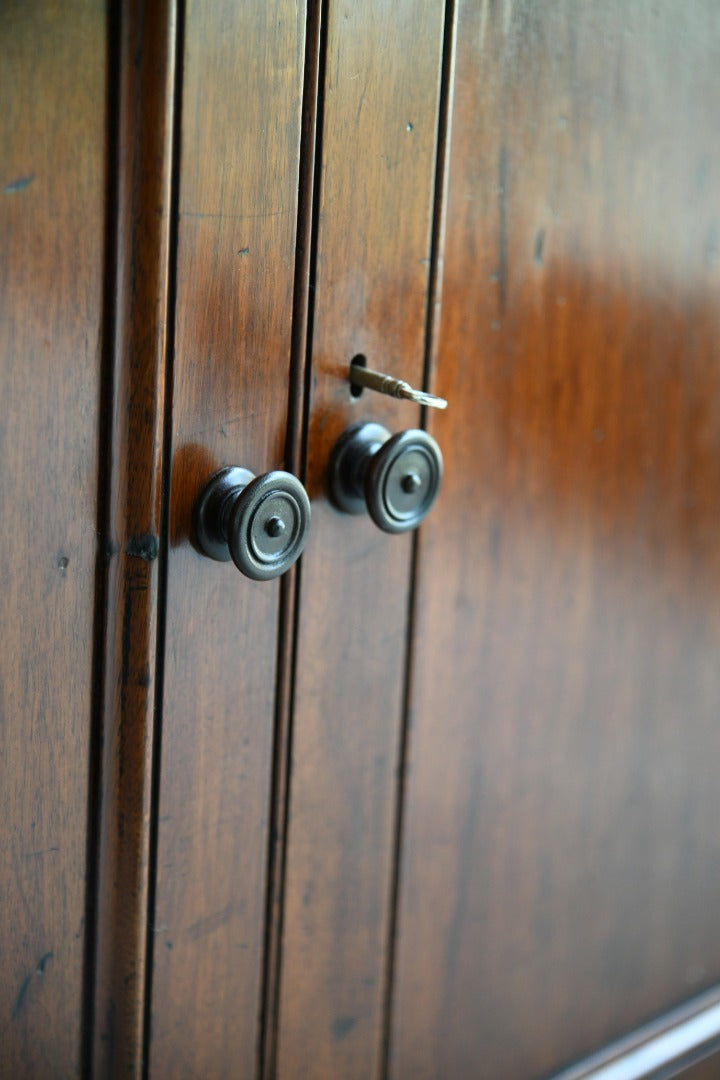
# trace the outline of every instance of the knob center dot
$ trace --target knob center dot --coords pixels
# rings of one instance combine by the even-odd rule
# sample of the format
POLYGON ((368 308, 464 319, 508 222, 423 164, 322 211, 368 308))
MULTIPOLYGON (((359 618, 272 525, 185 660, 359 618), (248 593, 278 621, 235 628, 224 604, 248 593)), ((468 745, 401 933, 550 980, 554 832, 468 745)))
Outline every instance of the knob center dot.
POLYGON ((412 494, 418 491, 422 484, 421 477, 415 472, 411 472, 403 476, 401 482, 401 489, 407 494, 412 494))
POLYGON ((268 536, 272 538, 277 538, 283 535, 286 530, 286 525, 282 518, 278 516, 273 516, 266 522, 265 529, 268 536))

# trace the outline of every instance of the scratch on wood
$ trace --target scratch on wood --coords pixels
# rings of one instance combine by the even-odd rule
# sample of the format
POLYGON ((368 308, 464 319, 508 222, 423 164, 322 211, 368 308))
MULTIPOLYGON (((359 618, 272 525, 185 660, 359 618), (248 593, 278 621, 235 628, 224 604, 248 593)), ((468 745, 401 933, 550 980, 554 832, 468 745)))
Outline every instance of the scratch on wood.
POLYGON ((44 974, 45 969, 49 960, 53 958, 54 954, 53 951, 48 951, 50 952, 45 953, 38 962, 35 973, 40 976, 44 974))
POLYGON ((197 940, 208 935, 227 923, 230 919, 233 913, 232 905, 228 904, 225 908, 211 915, 198 920, 188 926, 186 933, 188 938, 192 940, 197 940))
POLYGON ((32 979, 32 972, 22 982, 12 1013, 12 1019, 16 1019, 22 1008, 26 994, 32 979))
POLYGON ((347 1036, 357 1023, 357 1017, 345 1016, 335 1018, 332 1023, 332 1034, 335 1041, 339 1041, 347 1036))
POLYGON ((12 194, 24 190, 32 184, 35 178, 35 174, 32 174, 18 178, 4 186, 3 191, 6 194, 12 194))
POLYGON ((33 976, 43 977, 47 964, 54 955, 53 951, 49 951, 42 956, 38 961, 34 970, 27 975, 21 984, 12 1013, 12 1020, 16 1019, 23 1007, 33 976))

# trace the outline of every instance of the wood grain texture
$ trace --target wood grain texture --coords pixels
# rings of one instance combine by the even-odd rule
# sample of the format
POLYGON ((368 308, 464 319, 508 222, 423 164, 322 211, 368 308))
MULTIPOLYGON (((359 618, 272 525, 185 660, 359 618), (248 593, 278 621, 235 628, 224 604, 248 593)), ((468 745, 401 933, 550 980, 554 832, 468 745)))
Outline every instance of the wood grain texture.
POLYGON ((526 1078, 544 1074, 718 979, 720 874, 718 758, 720 751, 720 555, 719 174, 720 17, 712 3, 460 4, 441 321, 437 346, 437 389, 451 404, 431 425, 447 459, 445 492, 421 533, 406 815, 391 1056, 391 1075, 526 1078))
POLYGON ((80 1071, 88 781, 92 687, 92 641, 95 586, 103 253, 105 122, 105 19, 100 5, 38 3, 4 3, 0 15, 0 241, 0 458, 4 467, 0 487, 0 625, 0 744, 2 817, 0 839, 0 1075, 72 1077, 80 1071))
POLYGON ((381 534, 368 518, 339 515, 326 501, 326 467, 334 441, 351 422, 366 418, 385 422, 393 431, 418 425, 416 408, 366 393, 354 400, 347 379, 351 357, 364 352, 370 364, 412 381, 422 379, 443 13, 442 2, 329 4, 324 57, 322 148, 316 167, 319 184, 308 443, 307 486, 313 502, 313 535, 302 562, 293 729, 277 1065, 278 1076, 368 1077, 376 1074, 379 1060, 392 863, 397 760, 405 670, 410 538, 381 534))
POLYGON ((100 783, 98 884, 96 900, 97 940, 94 996, 93 1063, 96 1076, 141 1076, 143 1061, 153 737, 159 602, 162 467, 170 224, 170 197, 176 13, 173 0, 135 0, 120 6, 119 25, 112 27, 111 46, 116 49, 116 148, 111 160, 112 247, 108 261, 111 332, 109 336, 111 390, 106 424, 107 460, 103 488, 106 505, 102 542, 107 560, 106 625, 100 783))
POLYGON ((156 1076, 253 1076, 258 1048, 276 665, 279 582, 250 582, 230 564, 215 563, 197 554, 189 540, 193 502, 210 474, 224 464, 242 465, 259 474, 282 465, 287 421, 305 28, 305 7, 286 0, 263 4, 224 3, 188 3, 184 36, 173 410, 170 551, 168 570, 165 687, 160 785, 151 1029, 150 1074, 156 1076))

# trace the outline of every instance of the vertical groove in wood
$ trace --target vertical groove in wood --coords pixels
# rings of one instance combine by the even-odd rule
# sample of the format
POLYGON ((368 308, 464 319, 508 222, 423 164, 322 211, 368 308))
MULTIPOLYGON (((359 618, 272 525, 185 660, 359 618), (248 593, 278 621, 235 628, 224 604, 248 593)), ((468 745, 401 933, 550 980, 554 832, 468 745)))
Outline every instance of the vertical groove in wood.
POLYGON ((284 465, 293 351, 292 322, 306 22, 305 5, 286 0, 241 5, 234 0, 189 0, 185 10, 172 407, 172 462, 168 547, 165 682, 158 792, 156 885, 151 945, 153 954, 149 1070, 154 1075, 255 1075, 260 1063, 269 839, 277 667, 285 652, 277 640, 281 583, 250 581, 233 566, 201 557, 192 540, 192 507, 210 474, 223 465, 243 465, 258 474, 284 465))
POLYGON ((308 1074, 368 1077, 376 1073, 382 1036, 383 978, 392 855, 392 823, 407 623, 407 597, 410 538, 384 535, 366 518, 341 515, 327 504, 326 465, 334 441, 353 420, 375 419, 397 430, 417 424, 419 409, 368 393, 358 399, 351 396, 347 372, 352 356, 362 351, 373 364, 411 381, 422 379, 443 4, 427 3, 327 5, 327 60, 323 77, 322 160, 316 166, 319 192, 309 380, 307 483, 313 502, 313 538, 302 559, 292 740, 277 1067, 282 1078, 308 1074))
POLYGON ((183 56, 185 42, 186 0, 175 0, 175 31, 173 69, 172 136, 170 189, 169 260, 167 298, 167 323, 164 404, 160 542, 161 559, 159 567, 155 699, 155 715, 153 732, 149 856, 148 912, 146 930, 145 1005, 143 1051, 143 1076, 149 1076, 152 1033, 152 1003, 157 866, 163 721, 165 709, 165 684, 168 558, 170 542, 172 443, 172 424, 177 288, 177 264, 182 116, 183 56))
MULTIPOLYGON (((442 290, 442 272, 448 165, 447 148, 450 136, 456 21, 455 0, 446 0, 442 48, 442 60, 438 111, 438 124, 429 284, 426 312, 423 377, 423 388, 430 392, 434 379, 433 361, 436 353, 436 341, 442 290)), ((415 533, 411 552, 408 594, 407 638, 403 698, 403 708, 398 759, 395 817, 393 829, 394 844, 390 891, 383 1016, 383 1035, 380 1047, 379 1076, 387 1076, 389 1061, 398 901, 403 833, 404 808, 414 655, 415 591, 421 534, 415 533)), ((427 409, 423 407, 421 427, 426 427, 427 409)))
POLYGON ((96 1076, 142 1075, 143 1055, 153 731, 156 669, 169 245, 175 19, 175 0, 136 0, 119 8, 117 73, 118 77, 114 194, 115 229, 107 267, 112 298, 109 375, 111 386, 106 452, 106 515, 101 541, 107 565, 105 592, 107 616, 100 729, 100 760, 94 1004, 92 1035, 92 1063, 96 1076))
MULTIPOLYGON (((265 944, 262 1005, 259 1032, 258 1076, 273 1077, 276 1070, 277 1034, 285 877, 289 776, 290 770, 298 605, 300 600, 301 565, 297 565, 282 577, 280 593, 273 771, 269 816, 265 944)), ((322 78, 323 0, 311 0, 308 6, 306 37, 297 229, 291 346, 291 358, 285 462, 286 469, 304 480, 309 368, 308 344, 311 313, 311 270, 313 251, 316 169, 319 165, 319 131, 322 116, 318 93, 322 78)))

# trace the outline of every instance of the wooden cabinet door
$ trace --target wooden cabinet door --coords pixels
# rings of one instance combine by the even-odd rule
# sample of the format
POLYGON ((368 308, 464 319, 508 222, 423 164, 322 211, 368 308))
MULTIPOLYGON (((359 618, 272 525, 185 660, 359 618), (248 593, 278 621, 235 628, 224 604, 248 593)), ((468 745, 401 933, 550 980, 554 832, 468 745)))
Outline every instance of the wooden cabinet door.
POLYGON ((307 20, 304 4, 177 3, 172 0, 55 3, 4 4, 0 45, 2 177, 0 195, 2 322, 0 329, 0 438, 5 466, 0 501, 3 546, 0 724, 3 812, 0 878, 0 1076, 253 1075, 262 1033, 267 876, 271 831, 276 684, 283 676, 288 619, 279 581, 252 583, 231 567, 202 558, 191 544, 192 503, 211 472, 229 463, 261 473, 283 464, 301 333, 293 328, 296 234, 303 212, 299 166, 307 20))
MULTIPOLYGON (((428 418, 446 457, 445 491, 419 534, 389 1072, 392 1076, 522 1078, 545 1076, 720 980, 720 789, 717 766, 720 753, 720 305, 720 112, 720 19, 713 3, 488 4, 459 0, 447 178, 441 313, 433 346, 436 391, 450 400, 448 411, 428 418)), ((670 1075, 656 1059, 654 1070, 633 1072, 628 1058, 607 1076, 670 1075)))
POLYGON ((315 203, 316 215, 312 272, 312 320, 308 335, 307 486, 313 502, 313 534, 300 569, 292 722, 289 734, 284 875, 281 882, 282 913, 274 1043, 268 1057, 280 1076, 376 1076, 381 1069, 387 1010, 388 942, 392 923, 397 771, 399 763, 411 581, 412 537, 382 534, 366 516, 343 516, 328 503, 326 470, 333 445, 349 425, 364 420, 381 421, 394 431, 419 424, 419 408, 368 392, 354 398, 348 379, 351 358, 362 353, 368 365, 420 384, 423 378, 443 36, 443 4, 433 0, 405 0, 397 4, 329 4, 322 39, 315 203))
POLYGON ((720 377, 717 297, 720 261, 720 19, 713 3, 427 0, 238 3, 203 0, 54 5, 6 4, 0 62, 9 107, 2 114, 0 389, 3 409, 1 723, 4 804, 0 944, 0 1075, 208 1077, 616 1077, 715 1075, 720 983, 718 783, 720 740, 720 377), (313 507, 310 543, 299 566, 278 582, 253 582, 199 554, 192 534, 192 503, 220 465, 291 469, 304 479, 313 507), (397 431, 426 422, 445 454, 445 490, 419 533, 394 537, 331 506, 326 489, 329 453, 346 426, 368 418, 397 431), (372 366, 446 396, 448 412, 423 417, 415 405, 349 390, 349 361, 359 353, 372 366))
POLYGON ((156 734, 155 880, 149 953, 152 969, 148 1003, 148 1068, 153 1076, 253 1076, 262 1033, 267 874, 271 834, 276 683, 284 668, 278 633, 283 617, 280 580, 255 581, 242 577, 232 563, 218 563, 200 555, 192 543, 192 505, 211 473, 229 464, 260 474, 284 465, 294 367, 293 309, 306 20, 304 5, 284 0, 263 4, 228 3, 187 3, 177 59, 183 77, 176 105, 177 197, 171 407, 165 426, 170 463, 162 728, 156 734))

